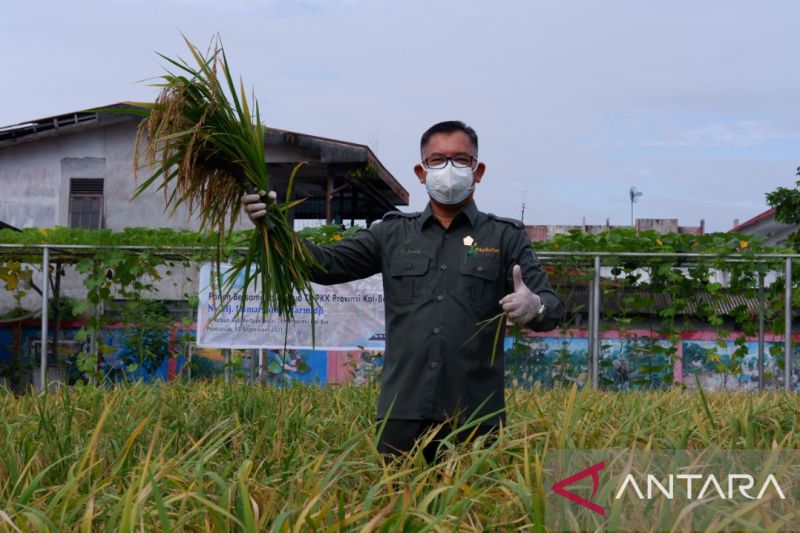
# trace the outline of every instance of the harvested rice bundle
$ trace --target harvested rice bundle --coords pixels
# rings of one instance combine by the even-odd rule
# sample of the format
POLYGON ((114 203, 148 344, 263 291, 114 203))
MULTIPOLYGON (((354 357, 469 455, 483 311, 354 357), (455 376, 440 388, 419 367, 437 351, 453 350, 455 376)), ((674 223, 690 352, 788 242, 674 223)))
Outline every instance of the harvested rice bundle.
POLYGON ((287 187, 285 203, 268 202, 267 214, 257 225, 244 255, 238 255, 233 261, 233 268, 224 275, 220 272, 226 235, 230 233, 241 209, 240 199, 243 192, 264 194, 271 189, 265 160, 264 127, 261 123, 257 101, 252 115, 242 80, 237 91, 221 41, 217 37, 205 55, 185 38, 194 62, 160 56, 174 68, 160 78, 161 92, 154 103, 135 103, 144 118, 137 134, 135 169, 156 169, 137 189, 137 196, 157 183, 164 190, 167 208, 186 204, 191 213, 199 213, 202 228, 218 233, 219 237, 215 261, 220 294, 230 293, 236 279, 244 279, 242 305, 252 282, 260 283, 263 296, 261 303, 262 316, 274 308, 283 319, 292 319, 296 290, 313 306, 315 300, 309 278, 311 269, 318 264, 313 256, 293 230, 287 216, 288 211, 303 200, 291 200, 293 181, 300 164, 293 170, 287 187), (143 143, 144 159, 140 159, 140 147, 143 143))

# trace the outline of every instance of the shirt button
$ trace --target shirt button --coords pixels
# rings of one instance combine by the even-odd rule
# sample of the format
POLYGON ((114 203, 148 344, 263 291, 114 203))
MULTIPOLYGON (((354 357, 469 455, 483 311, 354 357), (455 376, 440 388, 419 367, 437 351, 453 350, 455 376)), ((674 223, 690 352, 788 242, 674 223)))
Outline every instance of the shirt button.
POLYGON ((477 270, 478 272, 482 272, 484 271, 484 267, 482 266, 477 266, 477 270))
POLYGON ((404 268, 407 270, 410 270, 412 268, 412 264, 410 263, 406 263, 404 268))
POLYGON ((440 333, 440 329, 437 327, 433 329, 433 333, 435 334, 439 334, 440 333))
POLYGON ((443 301, 444 298, 443 295, 437 295, 437 301, 443 301))
POLYGON ((437 362, 433 362, 431 363, 430 364, 430 368, 435 369, 441 366, 441 363, 437 362))
POLYGON ((447 269, 447 265, 445 264, 443 264, 440 266, 441 270, 445 270, 447 269))

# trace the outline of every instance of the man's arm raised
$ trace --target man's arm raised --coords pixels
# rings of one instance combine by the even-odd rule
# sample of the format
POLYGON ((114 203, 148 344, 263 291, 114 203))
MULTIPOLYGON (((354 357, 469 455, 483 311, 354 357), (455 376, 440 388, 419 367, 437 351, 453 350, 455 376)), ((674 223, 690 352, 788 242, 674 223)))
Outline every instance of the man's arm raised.
MULTIPOLYGON (((327 285, 346 282, 367 277, 381 271, 380 246, 379 239, 372 230, 362 230, 353 237, 344 239, 332 245, 320 247, 304 239, 304 243, 323 268, 313 270, 311 278, 314 282, 327 285)), ((241 200, 243 210, 251 221, 255 224, 266 215, 268 207, 276 201, 277 195, 273 190, 264 195, 254 194, 245 194, 241 200)))

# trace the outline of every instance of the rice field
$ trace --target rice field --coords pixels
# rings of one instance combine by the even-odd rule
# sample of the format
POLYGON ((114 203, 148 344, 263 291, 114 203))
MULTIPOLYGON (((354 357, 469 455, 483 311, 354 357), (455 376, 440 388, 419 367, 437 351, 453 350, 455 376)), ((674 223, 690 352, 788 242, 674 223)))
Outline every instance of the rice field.
POLYGON ((548 449, 663 448, 799 449, 800 400, 795 393, 702 393, 677 389, 665 392, 612 393, 585 389, 507 390, 508 424, 492 444, 460 446, 445 441, 442 461, 427 466, 420 450, 392 465, 384 465, 375 444, 377 386, 296 386, 281 388, 214 382, 176 382, 159 385, 128 384, 114 388, 75 387, 48 394, 15 396, 0 391, 0 531, 438 531, 543 530, 544 492, 542 457, 548 449))

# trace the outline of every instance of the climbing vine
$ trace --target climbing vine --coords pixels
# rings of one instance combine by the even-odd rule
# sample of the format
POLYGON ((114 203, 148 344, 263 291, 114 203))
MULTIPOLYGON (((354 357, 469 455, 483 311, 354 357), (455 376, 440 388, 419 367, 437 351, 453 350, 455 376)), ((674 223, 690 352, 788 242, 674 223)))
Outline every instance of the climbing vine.
MULTIPOLYGON (((671 384, 673 363, 677 360, 681 332, 702 326, 716 335, 716 345, 706 353, 707 367, 723 375, 737 376, 748 353, 747 339, 757 335, 758 321, 752 301, 762 304, 767 330, 777 335, 784 335, 784 259, 764 258, 763 254, 792 254, 790 249, 765 246, 760 238, 736 233, 718 233, 703 235, 656 233, 622 228, 596 234, 573 231, 534 245, 554 286, 567 306, 567 317, 561 328, 562 345, 549 359, 544 356, 545 346, 524 335, 513 336, 506 353, 507 362, 517 370, 511 380, 529 382, 546 372, 550 384, 587 382, 586 357, 576 357, 570 343, 577 330, 585 329, 593 267, 591 253, 630 254, 699 254, 703 256, 608 256, 602 258, 601 299, 603 303, 601 322, 606 331, 613 330, 621 342, 603 341, 599 373, 602 386, 621 389, 644 386, 665 386, 671 384), (763 280, 763 295, 759 298, 759 280, 763 280)), ((135 346, 112 373, 124 377, 155 366, 179 351, 160 325, 175 323, 172 317, 157 303, 157 286, 176 269, 209 260, 217 241, 214 235, 165 229, 131 228, 121 231, 54 228, 50 229, 0 230, 0 243, 20 245, 13 253, 0 257, 0 285, 16 302, 16 315, 25 314, 21 301, 32 286, 33 273, 41 268, 41 251, 36 245, 84 245, 92 248, 58 250, 57 260, 71 264, 81 276, 87 296, 73 305, 72 313, 84 316, 85 325, 77 338, 87 343, 78 360, 83 374, 101 379, 101 357, 119 354, 122 345, 135 346), (113 320, 120 327, 122 337, 110 340, 102 334, 113 320), (145 250, 118 247, 152 247, 145 250)), ((319 245, 329 245, 359 230, 330 225, 302 230, 301 236, 319 245)), ((249 231, 242 231, 226 238, 226 253, 235 253, 236 245, 249 239, 249 231)), ((800 302, 800 276, 795 275, 792 290, 795 310, 800 302)), ((783 350, 773 346, 770 351, 778 366, 783 365, 783 350)), ((195 298, 190 294, 183 294, 186 301, 195 298)))
MULTIPOLYGON (((682 332, 701 328, 713 332, 717 341, 705 356, 716 372, 725 377, 740 375, 744 358, 748 355, 747 339, 756 337, 758 329, 758 306, 762 307, 767 330, 776 335, 784 335, 784 258, 766 258, 762 255, 793 253, 790 249, 763 246, 762 238, 733 233, 718 233, 699 236, 688 234, 663 234, 652 231, 636 232, 631 229, 616 229, 598 234, 574 231, 535 245, 536 252, 546 256, 550 252, 627 254, 602 258, 601 299, 601 326, 619 336, 620 341, 613 345, 605 340, 601 348, 607 356, 600 359, 600 382, 605 386, 623 388, 631 386, 664 386, 670 384, 682 332), (759 280, 763 280, 763 293, 759 300, 759 280), (684 254, 669 256, 637 255, 632 254, 684 254), (627 365, 635 361, 636 373, 627 365)), ((567 255, 547 256, 546 264, 552 280, 564 300, 573 304, 570 315, 561 328, 562 337, 569 338, 571 328, 585 326, 590 281, 593 273, 593 256, 567 255)), ((586 359, 573 360, 566 346, 553 368, 553 379, 577 380, 586 373, 586 359)), ((795 276, 792 289, 794 310, 800 308, 800 284, 795 276)), ((776 366, 783 366, 783 350, 772 348, 776 366)), ((512 352, 524 349, 512 345, 512 352)))

